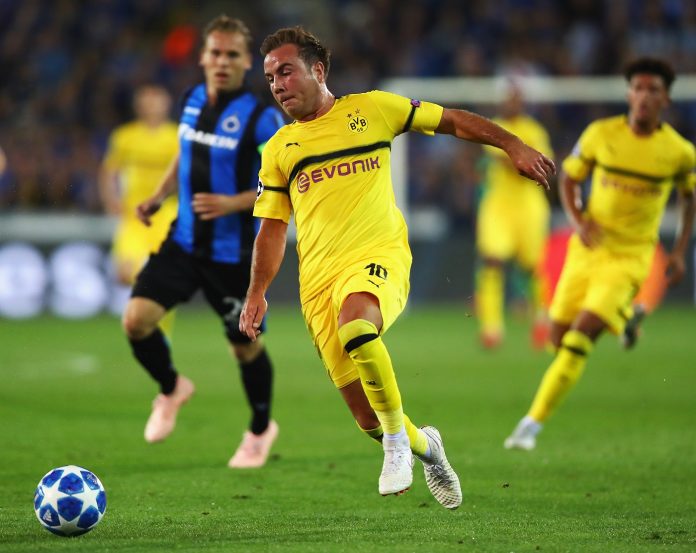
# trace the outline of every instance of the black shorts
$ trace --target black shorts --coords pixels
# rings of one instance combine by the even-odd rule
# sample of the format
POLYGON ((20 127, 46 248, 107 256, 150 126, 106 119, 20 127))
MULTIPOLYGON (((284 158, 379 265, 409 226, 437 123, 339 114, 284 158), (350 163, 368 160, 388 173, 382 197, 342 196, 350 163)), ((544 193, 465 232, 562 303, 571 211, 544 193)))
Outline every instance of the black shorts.
POLYGON ((138 275, 130 297, 143 297, 156 302, 168 310, 176 305, 188 301, 200 288, 209 304, 221 318, 229 341, 233 343, 249 343, 250 339, 239 331, 239 318, 249 284, 250 276, 250 261, 244 261, 237 264, 216 262, 211 260, 198 258, 186 252, 171 239, 167 239, 157 253, 151 255, 147 263, 138 275))

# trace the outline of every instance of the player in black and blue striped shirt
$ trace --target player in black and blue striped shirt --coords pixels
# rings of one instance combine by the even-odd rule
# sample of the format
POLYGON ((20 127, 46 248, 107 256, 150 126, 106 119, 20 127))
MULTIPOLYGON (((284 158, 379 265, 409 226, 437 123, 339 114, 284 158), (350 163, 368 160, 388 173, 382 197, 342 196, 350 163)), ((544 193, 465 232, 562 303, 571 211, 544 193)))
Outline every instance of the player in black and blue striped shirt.
POLYGON ((257 228, 251 211, 255 200, 261 148, 283 123, 280 113, 274 108, 266 105, 244 87, 244 77, 252 64, 250 32, 242 21, 222 15, 211 21, 205 30, 200 62, 205 74, 205 82, 190 89, 183 98, 179 127, 179 153, 155 194, 138 207, 138 216, 147 225, 165 198, 178 188, 179 210, 168 237, 158 252, 152 256, 138 277, 124 315, 123 325, 135 357, 161 386, 144 432, 147 442, 162 441, 174 430, 178 410, 194 393, 194 384, 174 368, 168 343, 157 324, 167 311, 200 290, 221 319, 232 350, 240 365, 243 383, 253 415, 242 442, 229 464, 233 468, 257 467, 264 464, 278 432, 277 424, 270 418, 272 366, 263 343, 252 342, 238 330, 238 320, 249 282, 251 255, 257 228))

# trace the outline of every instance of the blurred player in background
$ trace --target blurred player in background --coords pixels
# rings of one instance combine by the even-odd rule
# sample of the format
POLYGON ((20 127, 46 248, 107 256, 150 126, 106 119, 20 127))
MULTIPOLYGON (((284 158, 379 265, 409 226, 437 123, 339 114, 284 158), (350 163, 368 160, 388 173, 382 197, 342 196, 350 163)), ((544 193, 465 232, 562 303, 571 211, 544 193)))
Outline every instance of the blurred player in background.
POLYGON ((253 416, 241 444, 228 464, 232 468, 258 467, 264 464, 278 432, 277 424, 270 419, 272 383, 272 365, 262 341, 253 342, 239 330, 239 316, 249 282, 251 255, 257 227, 251 211, 255 199, 261 148, 283 123, 282 115, 275 108, 267 106, 244 87, 245 74, 252 66, 251 35, 242 21, 222 15, 210 22, 205 30, 200 62, 206 81, 191 88, 184 96, 179 127, 179 153, 156 192, 138 206, 139 217, 147 224, 177 187, 179 200, 178 216, 160 251, 151 257, 138 277, 124 315, 123 324, 135 357, 159 384, 161 393, 156 397, 145 430, 145 439, 152 443, 165 439, 174 428, 178 410, 195 393, 192 381, 178 374, 172 362, 169 346, 157 325, 169 309, 189 299, 199 289, 220 318, 233 354, 240 364, 242 381, 253 416))
MULTIPOLYGON (((490 146, 485 146, 488 162, 485 186, 477 217, 477 247, 481 265, 477 275, 475 296, 481 343, 486 349, 499 346, 504 336, 505 263, 514 260, 521 270, 527 285, 526 297, 532 311, 533 319, 532 342, 536 348, 544 347, 548 334, 548 324, 544 303, 543 282, 540 267, 548 234, 550 211, 544 191, 537 187, 530 187, 527 179, 520 175, 503 150, 490 146)), ((554 158, 547 132, 537 121, 525 113, 522 91, 517 83, 509 79, 505 92, 506 96, 501 106, 501 114, 493 121, 548 157, 554 158)))
POLYGON ((4 174, 7 167, 7 159, 4 151, 0 146, 0 176, 1 178, 4 174))
POLYGON ((396 206, 390 175, 390 146, 395 136, 410 130, 431 134, 438 132, 499 146, 507 151, 520 172, 546 185, 554 163, 487 119, 463 111, 450 109, 380 91, 336 97, 327 88, 326 79, 330 66, 330 53, 313 35, 298 27, 279 30, 266 38, 262 46, 265 74, 275 99, 295 121, 278 132, 264 149, 255 214, 263 220, 255 243, 251 281, 239 327, 252 339, 256 338, 267 307, 265 294, 283 259, 289 218, 293 212, 297 233, 302 311, 311 335, 330 376, 363 432, 383 443, 384 461, 378 491, 383 495, 404 493, 412 483, 413 453, 423 462, 427 485, 435 498, 448 509, 457 508, 463 501, 458 477, 447 461, 440 433, 431 425, 418 429, 405 415, 391 359, 381 337, 394 322, 407 302, 411 257, 404 218, 396 206))
POLYGON ((529 411, 504 443, 506 448, 533 449, 541 427, 580 377, 597 338, 606 330, 620 335, 631 316, 631 302, 648 274, 658 238, 659 225, 673 186, 677 188, 681 206, 681 222, 667 266, 671 284, 678 282, 686 272, 684 258, 691 234, 695 209, 693 172, 696 161, 695 147, 661 119, 663 111, 669 104, 669 91, 675 76, 672 67, 661 60, 641 58, 627 66, 625 76, 628 83, 628 114, 595 121, 586 128, 570 156, 564 161, 561 194, 564 209, 575 232, 571 238, 562 274, 556 289, 550 311, 552 322, 551 339, 557 350, 557 355, 545 374, 529 411), (579 185, 592 173, 592 189, 586 206, 581 206, 579 185))
MULTIPOLYGON (((167 198, 152 219, 148 227, 137 218, 137 206, 153 194, 178 152, 177 124, 169 120, 172 99, 164 88, 154 85, 147 85, 136 89, 133 105, 136 119, 120 126, 112 132, 106 153, 100 169, 99 180, 100 197, 106 213, 119 218, 112 246, 112 255, 117 281, 130 289, 150 254, 157 251, 164 240, 177 211, 177 201, 175 196, 167 198)), ((159 323, 167 336, 171 337, 173 317, 173 311, 159 323)))

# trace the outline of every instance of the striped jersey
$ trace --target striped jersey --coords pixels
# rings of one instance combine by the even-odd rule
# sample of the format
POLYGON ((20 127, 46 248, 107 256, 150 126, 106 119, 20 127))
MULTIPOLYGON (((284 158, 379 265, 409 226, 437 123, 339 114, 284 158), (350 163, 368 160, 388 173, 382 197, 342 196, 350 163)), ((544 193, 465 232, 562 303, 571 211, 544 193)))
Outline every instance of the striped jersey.
POLYGON ((254 216, 288 221, 293 214, 296 227, 301 300, 306 301, 324 289, 348 266, 379 256, 387 256, 408 271, 411 263, 406 224, 396 204, 390 174, 391 143, 395 136, 409 130, 432 134, 441 121, 443 108, 435 104, 413 100, 382 91, 371 92, 338 97, 329 112, 313 121, 294 122, 282 128, 268 143, 263 152, 261 170, 259 174, 259 193, 254 210, 254 216))
POLYGON ((581 136, 573 151, 563 162, 563 169, 571 179, 582 183, 592 172, 592 186, 585 214, 598 223, 603 231, 603 246, 618 252, 640 253, 652 248, 657 240, 660 221, 673 186, 686 189, 693 187, 693 174, 696 158, 694 146, 680 135, 668 124, 663 122, 654 132, 647 136, 638 135, 633 132, 625 115, 597 120, 590 124, 581 136))
POLYGON ((251 212, 236 213, 204 222, 194 214, 191 201, 194 194, 200 192, 234 195, 256 187, 256 176, 260 166, 260 149, 284 123, 278 110, 264 104, 246 89, 219 94, 215 105, 209 104, 205 84, 198 84, 185 95, 178 129, 180 153, 178 178, 179 190, 179 205, 178 216, 173 226, 171 237, 187 252, 199 257, 233 264, 250 258, 257 227, 251 212))

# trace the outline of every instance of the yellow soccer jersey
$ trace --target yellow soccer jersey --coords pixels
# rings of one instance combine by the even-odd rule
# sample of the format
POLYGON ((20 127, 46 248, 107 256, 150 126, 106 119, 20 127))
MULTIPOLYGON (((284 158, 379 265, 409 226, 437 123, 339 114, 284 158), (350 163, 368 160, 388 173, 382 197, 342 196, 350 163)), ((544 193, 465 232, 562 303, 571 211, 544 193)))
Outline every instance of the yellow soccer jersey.
MULTIPOLYGON (((486 176, 486 195, 503 198, 513 204, 518 206, 520 201, 524 201, 528 197, 546 201, 543 189, 519 174, 504 151, 492 146, 484 146, 485 150, 489 157, 489 163, 486 176)), ((496 118, 492 120, 508 131, 516 135, 529 146, 539 151, 548 157, 553 159, 553 153, 548 134, 544 128, 533 117, 521 115, 510 119, 496 118)))
MULTIPOLYGON (((134 121, 120 126, 112 133, 104 163, 111 169, 119 171, 123 188, 122 193, 123 212, 126 217, 134 217, 136 206, 152 195, 159 184, 166 170, 178 151, 178 136, 176 124, 168 122, 155 129, 151 128, 140 122, 134 121)), ((160 211, 174 215, 176 211, 176 197, 169 197, 160 211)))
POLYGON ((696 162, 695 146, 679 135, 668 123, 662 123, 658 129, 649 136, 639 136, 632 131, 625 116, 617 116, 596 121, 589 125, 583 133, 573 151, 563 162, 563 169, 571 179, 582 183, 592 171, 592 187, 586 210, 587 216, 599 223, 604 233, 603 244, 611 250, 619 252, 640 252, 653 246, 657 239, 661 217, 673 186, 681 188, 693 188, 691 176, 696 162))
POLYGON ((328 113, 313 121, 292 123, 280 129, 263 149, 258 198, 254 210, 254 216, 288 221, 293 212, 297 229, 301 297, 303 301, 312 297, 328 286, 345 268, 375 255, 388 256, 408 271, 411 261, 405 222, 396 205, 390 175, 390 147, 394 137, 410 129, 432 135, 441 120, 443 108, 435 104, 413 100, 382 91, 373 91, 338 98, 328 113))

